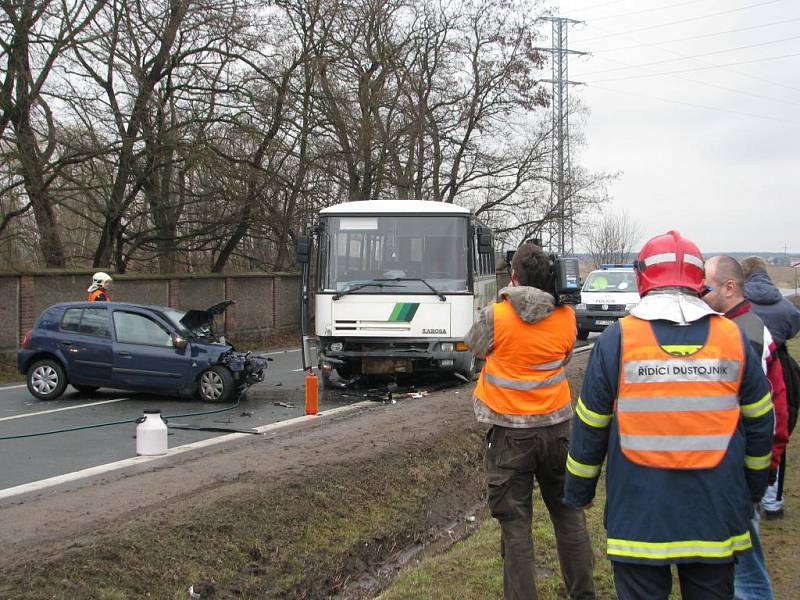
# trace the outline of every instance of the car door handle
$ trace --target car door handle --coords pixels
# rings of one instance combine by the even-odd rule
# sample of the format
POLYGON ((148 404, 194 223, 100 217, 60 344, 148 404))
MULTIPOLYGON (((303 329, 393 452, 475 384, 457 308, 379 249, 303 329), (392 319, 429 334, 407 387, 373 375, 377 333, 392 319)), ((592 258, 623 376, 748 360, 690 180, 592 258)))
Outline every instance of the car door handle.
POLYGON ((132 354, 128 352, 122 351, 123 352, 118 352, 117 355, 122 358, 132 358, 132 354))
POLYGON ((68 341, 62 341, 61 340, 60 345, 65 346, 72 346, 72 342, 68 341))

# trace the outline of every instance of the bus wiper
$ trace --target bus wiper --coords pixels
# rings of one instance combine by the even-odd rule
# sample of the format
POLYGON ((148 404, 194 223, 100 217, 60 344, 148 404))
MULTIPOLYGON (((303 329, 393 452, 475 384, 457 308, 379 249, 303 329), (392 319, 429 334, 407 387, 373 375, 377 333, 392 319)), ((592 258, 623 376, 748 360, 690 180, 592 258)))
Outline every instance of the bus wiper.
POLYGON ((338 300, 343 296, 368 286, 383 287, 403 287, 405 286, 387 284, 382 282, 389 281, 395 281, 392 279, 375 279, 367 282, 360 283, 349 288, 341 291, 333 295, 332 300, 338 300))
POLYGON ((426 280, 422 278, 396 277, 397 278, 381 279, 377 279, 374 281, 419 281, 426 285, 431 291, 439 297, 442 302, 446 301, 446 298, 444 294, 436 289, 426 280))

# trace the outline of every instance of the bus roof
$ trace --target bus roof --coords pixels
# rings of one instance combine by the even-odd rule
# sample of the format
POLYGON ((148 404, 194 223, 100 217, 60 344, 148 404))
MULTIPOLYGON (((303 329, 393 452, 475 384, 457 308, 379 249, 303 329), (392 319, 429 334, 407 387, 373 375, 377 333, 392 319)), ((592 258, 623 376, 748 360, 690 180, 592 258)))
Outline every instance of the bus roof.
POLYGON ((326 208, 320 211, 320 216, 367 214, 432 214, 455 215, 469 215, 471 210, 450 203, 418 200, 371 200, 369 201, 356 201, 343 203, 326 208))

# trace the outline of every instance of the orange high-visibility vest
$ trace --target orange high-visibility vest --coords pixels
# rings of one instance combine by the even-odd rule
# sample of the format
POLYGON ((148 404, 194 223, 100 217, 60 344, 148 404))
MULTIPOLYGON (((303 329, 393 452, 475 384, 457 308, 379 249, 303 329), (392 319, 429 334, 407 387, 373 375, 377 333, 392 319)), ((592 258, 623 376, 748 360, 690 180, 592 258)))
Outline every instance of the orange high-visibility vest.
POLYGON ((104 288, 99 288, 88 294, 88 302, 103 301, 111 301, 108 293, 104 288))
POLYGON ((669 469, 699 469, 716 467, 722 461, 740 418, 739 389, 744 363, 745 350, 737 324, 720 316, 710 316, 708 339, 701 349, 691 354, 678 356, 669 353, 660 346, 649 322, 629 315, 620 320, 622 339, 619 388, 616 409, 621 449, 627 458, 640 465, 669 469))
POLYGON ((494 342, 492 352, 488 355, 474 394, 492 410, 498 413, 512 415, 533 415, 546 414, 562 408, 571 401, 569 386, 564 371, 563 362, 572 349, 576 328, 574 311, 566 306, 557 307, 551 315, 536 323, 525 322, 517 314, 509 302, 505 301, 494 304, 494 342))

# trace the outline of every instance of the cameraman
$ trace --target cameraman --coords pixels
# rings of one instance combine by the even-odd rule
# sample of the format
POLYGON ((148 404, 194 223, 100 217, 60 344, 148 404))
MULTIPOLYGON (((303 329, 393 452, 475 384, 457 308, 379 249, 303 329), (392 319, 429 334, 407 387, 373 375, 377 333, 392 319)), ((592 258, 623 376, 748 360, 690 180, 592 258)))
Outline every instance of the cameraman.
POLYGON ((499 291, 500 302, 485 308, 466 337, 466 342, 475 355, 487 359, 474 394, 474 410, 478 421, 490 425, 486 438, 485 460, 489 509, 501 526, 501 555, 504 561, 504 595, 507 600, 537 599, 532 534, 532 491, 535 477, 554 526, 559 560, 568 595, 573 599, 594 599, 595 595, 592 577, 593 559, 584 513, 563 504, 565 469, 572 411, 570 389, 563 369, 571 354, 576 336, 576 318, 569 306, 557 306, 554 296, 554 285, 551 259, 538 246, 524 242, 513 255, 510 286, 499 291))

